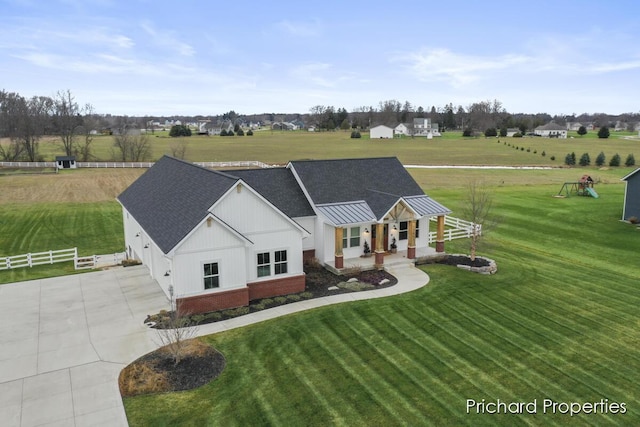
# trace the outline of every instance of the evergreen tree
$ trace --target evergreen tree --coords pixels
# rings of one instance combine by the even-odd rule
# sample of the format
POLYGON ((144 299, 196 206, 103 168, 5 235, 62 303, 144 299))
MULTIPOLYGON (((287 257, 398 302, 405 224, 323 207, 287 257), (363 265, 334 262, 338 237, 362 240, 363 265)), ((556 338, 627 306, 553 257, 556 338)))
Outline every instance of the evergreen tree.
POLYGON ((578 135, 582 136, 587 134, 587 130, 585 126, 580 126, 577 132, 578 134, 578 135))
POLYGON ((610 136, 610 132, 608 127, 607 126, 603 126, 599 129, 598 134, 598 138, 605 139, 609 137, 610 136))
POLYGON ((635 164, 635 159, 633 154, 632 153, 628 155, 625 161, 625 166, 629 167, 630 166, 634 166, 635 164))
POLYGON ((600 167, 604 165, 606 161, 606 158, 604 152, 600 152, 597 157, 595 161, 596 166, 600 167))
POLYGON ((616 153, 611 159, 609 163, 609 166, 615 167, 616 166, 620 166, 620 161, 621 161, 620 157, 618 153, 616 153))
POLYGON ((579 161, 579 165, 582 166, 589 166, 591 161, 590 162, 590 157, 588 153, 583 153, 579 161))

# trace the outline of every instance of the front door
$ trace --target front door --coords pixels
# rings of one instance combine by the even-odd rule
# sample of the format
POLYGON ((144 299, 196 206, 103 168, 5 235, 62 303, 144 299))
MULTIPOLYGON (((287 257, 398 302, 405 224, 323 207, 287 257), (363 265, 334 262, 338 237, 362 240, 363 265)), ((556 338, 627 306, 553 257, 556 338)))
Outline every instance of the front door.
MULTIPOLYGON (((383 227, 383 248, 384 252, 389 250, 388 229, 388 224, 384 224, 383 227)), ((376 237, 377 229, 375 222, 371 227, 372 232, 371 233, 371 248, 372 252, 375 252, 376 248, 376 244, 377 236, 376 237)))

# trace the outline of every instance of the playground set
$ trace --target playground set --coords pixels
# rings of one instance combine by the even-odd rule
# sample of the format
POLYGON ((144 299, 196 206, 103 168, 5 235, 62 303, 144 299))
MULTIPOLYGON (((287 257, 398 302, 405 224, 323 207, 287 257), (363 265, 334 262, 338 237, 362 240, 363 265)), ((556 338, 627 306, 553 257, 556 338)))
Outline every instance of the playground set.
POLYGON ((600 197, 594 189, 594 182, 592 178, 588 175, 583 175, 578 182, 565 182, 559 192, 555 197, 568 197, 572 194, 583 196, 589 196, 595 198, 600 197))

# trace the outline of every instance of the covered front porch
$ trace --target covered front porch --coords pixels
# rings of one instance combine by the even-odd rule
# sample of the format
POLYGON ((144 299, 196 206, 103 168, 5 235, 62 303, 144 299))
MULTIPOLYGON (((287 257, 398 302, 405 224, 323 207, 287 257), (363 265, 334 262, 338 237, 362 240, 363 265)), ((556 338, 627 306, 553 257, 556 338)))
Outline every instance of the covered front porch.
POLYGON ((395 253, 385 251, 382 255, 384 260, 382 265, 377 264, 375 255, 366 257, 362 256, 358 257, 342 259, 342 267, 337 269, 335 261, 330 261, 325 264, 326 268, 336 274, 345 274, 351 271, 358 270, 362 271, 371 270, 382 268, 387 268, 400 265, 412 264, 417 261, 431 258, 435 259, 443 256, 445 252, 437 252, 433 247, 420 247, 415 249, 415 258, 408 258, 408 250, 399 250, 395 253))

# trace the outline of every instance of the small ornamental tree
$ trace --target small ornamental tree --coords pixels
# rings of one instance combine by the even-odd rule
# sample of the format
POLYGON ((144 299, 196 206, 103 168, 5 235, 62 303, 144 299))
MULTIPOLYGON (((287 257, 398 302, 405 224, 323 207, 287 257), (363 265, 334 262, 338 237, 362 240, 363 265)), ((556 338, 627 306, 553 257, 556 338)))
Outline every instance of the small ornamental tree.
POLYGON ((245 134, 243 130, 241 129, 243 128, 239 128, 236 134, 238 136, 244 136, 245 134))
POLYGON ((587 134, 587 130, 585 126, 580 126, 578 130, 577 131, 578 135, 583 136, 587 134))
POLYGON ((227 136, 227 131, 224 129, 222 129, 220 133, 220 136, 227 136))
POLYGON ((505 127, 501 127, 499 133, 501 137, 506 137, 508 132, 507 128, 505 127))
POLYGON ((468 128, 466 129, 464 129, 462 136, 465 137, 471 137, 473 133, 472 129, 468 128))
POLYGON ((579 161, 579 165, 582 166, 589 166, 591 162, 590 159, 590 157, 588 153, 583 153, 579 161))
POLYGON ((629 167, 630 166, 634 166, 635 164, 635 159, 633 154, 632 153, 628 155, 625 161, 625 166, 629 167))
POLYGON ((607 126, 603 126, 599 129, 598 134, 598 138, 605 139, 609 137, 610 136, 610 132, 608 127, 607 126))
POLYGON ((226 136, 235 136, 234 132, 231 130, 228 131, 226 136))
POLYGON ((249 129, 246 134, 248 136, 253 136, 254 133, 253 132, 251 129, 249 129))
POLYGON ((609 163, 609 166, 615 167, 620 166, 621 159, 618 153, 616 153, 611 159, 609 163))
POLYGON ((606 158, 604 152, 600 152, 597 157, 595 161, 596 166, 600 167, 604 165, 606 161, 606 158))
POLYGON ((351 134, 351 138, 361 138, 361 135, 359 131, 352 131, 351 134))

